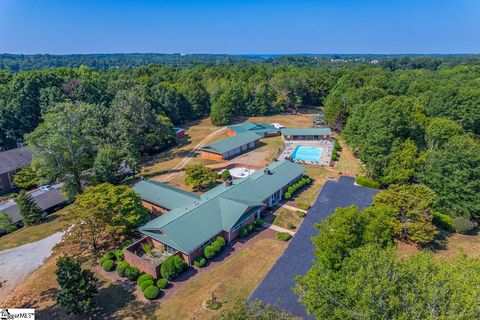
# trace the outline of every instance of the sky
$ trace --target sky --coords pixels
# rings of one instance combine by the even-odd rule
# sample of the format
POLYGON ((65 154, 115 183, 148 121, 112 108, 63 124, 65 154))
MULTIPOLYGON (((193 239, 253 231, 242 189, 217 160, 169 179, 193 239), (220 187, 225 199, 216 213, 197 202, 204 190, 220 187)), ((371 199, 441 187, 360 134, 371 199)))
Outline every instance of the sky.
POLYGON ((79 53, 127 53, 134 52, 167 53, 286 54, 303 53, 382 53, 386 54, 403 53, 480 53, 480 0, 298 0, 294 1, 276 0, 161 1, 123 0, 0 0, 0 53, 21 53, 25 54, 42 53, 60 54, 79 53))

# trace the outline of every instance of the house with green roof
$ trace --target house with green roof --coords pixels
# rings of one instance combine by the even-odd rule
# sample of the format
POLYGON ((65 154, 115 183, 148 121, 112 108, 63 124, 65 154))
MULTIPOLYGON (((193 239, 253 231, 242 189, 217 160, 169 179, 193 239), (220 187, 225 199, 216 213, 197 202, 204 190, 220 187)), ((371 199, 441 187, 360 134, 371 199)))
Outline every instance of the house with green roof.
POLYGON ((228 159, 238 155, 254 148, 258 146, 261 136, 251 131, 247 131, 216 142, 212 143, 200 148, 201 156, 206 159, 221 160, 228 159))
POLYGON ((281 131, 282 138, 285 140, 321 140, 330 139, 332 133, 330 128, 326 127, 319 127, 315 128, 282 128, 281 131))
POLYGON ((232 125, 227 127, 227 134, 230 136, 234 136, 241 133, 248 132, 254 132, 263 137, 279 135, 280 133, 279 129, 274 126, 270 124, 266 124, 262 123, 258 124, 249 121, 242 124, 236 125, 232 125))
MULTIPOLYGON (((301 178, 304 172, 304 168, 297 164, 289 161, 279 161, 270 164, 255 172, 246 178, 231 180, 221 184, 201 195, 194 195, 188 192, 160 183, 148 181, 141 181, 134 188, 140 195, 143 201, 164 208, 172 208, 138 229, 145 236, 141 241, 146 241, 159 250, 167 255, 180 255, 187 263, 192 264, 194 259, 203 254, 203 248, 218 236, 223 236, 227 241, 231 241, 237 237, 242 226, 253 222, 265 208, 272 206, 280 201, 286 189, 301 178)), ((140 244, 135 243, 125 250, 125 258, 128 263, 136 265, 142 271, 158 276, 159 265, 153 266, 142 260, 135 252, 140 244)))

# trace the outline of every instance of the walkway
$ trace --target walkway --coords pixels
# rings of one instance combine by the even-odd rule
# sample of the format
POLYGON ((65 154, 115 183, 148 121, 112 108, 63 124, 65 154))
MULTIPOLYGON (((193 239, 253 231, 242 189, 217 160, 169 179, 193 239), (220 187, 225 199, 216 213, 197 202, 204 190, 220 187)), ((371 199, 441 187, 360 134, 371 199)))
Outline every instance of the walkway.
POLYGON ((333 213, 337 207, 346 207, 354 204, 361 208, 365 208, 371 204, 373 196, 377 193, 377 190, 354 185, 354 178, 348 177, 340 177, 339 181, 327 181, 324 186, 314 205, 309 211, 300 227, 291 241, 286 250, 250 297, 250 300, 260 300, 266 303, 275 305, 290 312, 294 315, 306 319, 314 319, 314 317, 306 314, 305 309, 297 301, 298 297, 293 293, 292 289, 295 285, 294 277, 298 275, 304 275, 312 266, 312 260, 314 257, 314 247, 310 238, 318 233, 314 225, 327 217, 333 213))
POLYGON ((296 234, 295 233, 294 231, 278 226, 268 223, 264 222, 262 226, 266 228, 268 228, 278 232, 283 232, 288 233, 292 235, 296 234))
POLYGON ((176 174, 180 171, 190 162, 192 158, 194 158, 196 152, 201 148, 215 136, 225 130, 226 130, 226 127, 222 127, 209 134, 196 145, 183 159, 166 174, 159 177, 158 181, 165 182, 167 182, 171 180, 174 176, 176 174))
POLYGON ((296 211, 301 211, 305 213, 308 211, 306 210, 305 210, 295 207, 289 205, 285 203, 281 204, 278 205, 281 207, 289 210, 296 211))
POLYGON ((62 240, 63 232, 58 232, 50 236, 41 240, 10 249, 0 251, 0 275, 3 285, 0 289, 0 301, 6 297, 13 289, 31 273, 43 264, 43 261, 52 254, 53 247, 62 240))

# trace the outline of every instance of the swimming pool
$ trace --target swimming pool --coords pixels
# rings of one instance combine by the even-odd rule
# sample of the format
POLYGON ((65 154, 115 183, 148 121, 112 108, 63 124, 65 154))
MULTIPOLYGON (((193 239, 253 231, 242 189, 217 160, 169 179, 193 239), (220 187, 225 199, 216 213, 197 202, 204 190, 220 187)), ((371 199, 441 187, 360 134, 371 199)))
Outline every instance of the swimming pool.
POLYGON ((298 145, 294 150, 291 155, 291 157, 295 160, 312 161, 310 162, 320 161, 321 155, 322 157, 323 150, 322 148, 314 147, 308 147, 300 145, 298 145))

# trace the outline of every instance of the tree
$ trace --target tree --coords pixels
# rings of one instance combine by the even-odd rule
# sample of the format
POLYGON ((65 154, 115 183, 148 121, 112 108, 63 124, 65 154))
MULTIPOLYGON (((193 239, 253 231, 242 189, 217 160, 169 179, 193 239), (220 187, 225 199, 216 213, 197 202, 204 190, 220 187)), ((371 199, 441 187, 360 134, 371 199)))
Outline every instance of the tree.
POLYGON ((219 126, 220 125, 225 125, 231 122, 235 114, 236 107, 232 98, 230 97, 228 92, 225 92, 218 97, 213 103, 211 109, 211 113, 210 113, 212 124, 219 126))
POLYGON ((107 238, 113 246, 115 241, 120 241, 124 235, 128 235, 136 228, 146 222, 148 217, 146 209, 142 205, 140 196, 127 186, 115 186, 107 183, 103 183, 98 185, 87 188, 84 193, 77 197, 71 209, 71 213, 76 220, 76 225, 72 228, 73 239, 87 244, 92 248, 93 252, 97 252, 101 238, 107 238))
POLYGON ((223 170, 221 174, 222 180, 226 181, 231 179, 232 177, 229 170, 225 169, 226 170, 223 170))
POLYGON ((319 319, 458 319, 474 319, 480 317, 479 304, 475 297, 480 293, 480 260, 460 257, 451 262, 434 259, 429 253, 420 253, 408 259, 398 259, 394 247, 383 249, 371 244, 350 251, 350 256, 344 259, 340 268, 334 272, 322 269, 316 262, 306 275, 297 279, 296 291, 300 296, 300 300, 305 307, 319 319))
POLYGON ((93 159, 94 149, 92 142, 92 133, 91 133, 88 119, 93 109, 91 105, 82 104, 78 105, 68 103, 56 104, 50 108, 48 113, 43 116, 43 122, 31 133, 26 136, 28 146, 33 152, 34 157, 33 162, 33 166, 39 176, 48 181, 62 181, 64 184, 64 191, 69 199, 73 199, 78 194, 82 191, 82 172, 86 169, 90 167, 93 159))
POLYGON ((232 307, 225 310, 216 315, 211 319, 216 320, 294 320, 298 318, 291 315, 286 311, 280 310, 271 305, 267 305, 263 304, 259 301, 248 302, 244 300, 237 300, 232 307))
POLYGON ((437 195, 434 205, 436 209, 451 216, 460 216, 477 219, 480 217, 480 144, 474 139, 466 135, 457 135, 449 139, 444 148, 429 151, 426 156, 425 164, 422 171, 421 180, 434 191, 437 195))
POLYGON ((64 255, 57 260, 57 269, 55 273, 57 277, 57 281, 60 287, 60 290, 57 297, 57 303, 63 308, 64 308, 67 314, 82 314, 91 310, 94 305, 94 298, 98 291, 98 280, 90 270, 84 269, 81 268, 81 263, 68 255, 64 255))
POLYGON ((435 193, 430 189, 424 185, 394 185, 388 189, 377 194, 374 198, 374 207, 384 207, 393 211, 395 217, 394 224, 394 228, 395 236, 404 241, 409 241, 423 245, 432 241, 437 233, 436 227, 432 223, 433 214, 432 213, 432 207, 436 197, 435 193))
POLYGON ((152 104, 156 110, 168 117, 173 123, 180 123, 196 117, 196 115, 193 111, 191 105, 182 93, 174 85, 166 83, 159 83, 151 88, 152 104))
POLYGON ((392 149, 391 158, 382 175, 382 182, 387 185, 394 184, 404 184, 414 182, 417 169, 423 159, 419 158, 418 149, 414 142, 412 140, 408 139, 399 146, 398 148, 394 146, 392 149))
POLYGON ((17 203, 20 214, 22 217, 22 221, 27 225, 33 225, 41 223, 44 216, 44 212, 40 209, 31 195, 22 190, 15 199, 16 204, 17 203))
POLYGON ((31 166, 28 166, 23 168, 14 174, 13 181, 15 185, 22 189, 26 189, 27 190, 36 187, 40 184, 40 180, 32 169, 31 166))
POLYGON ((216 182, 218 175, 216 172, 205 166, 201 164, 193 164, 185 167, 185 181, 187 185, 191 185, 194 190, 203 190, 208 189, 216 184, 216 182))
POLYGON ((426 128, 426 141, 429 148, 434 149, 442 148, 446 143, 452 136, 459 135, 463 133, 463 129, 460 124, 454 121, 447 118, 433 118, 429 123, 426 128))
POLYGON ((13 223, 13 218, 8 213, 4 211, 0 211, 0 233, 2 232, 9 233, 14 231, 15 229, 16 231, 16 227, 13 223))
POLYGON ((106 182, 114 184, 114 183, 118 183, 120 176, 119 172, 121 163, 121 158, 119 153, 117 149, 112 145, 105 145, 100 148, 95 158, 93 168, 93 176, 96 183, 101 183, 106 182))

